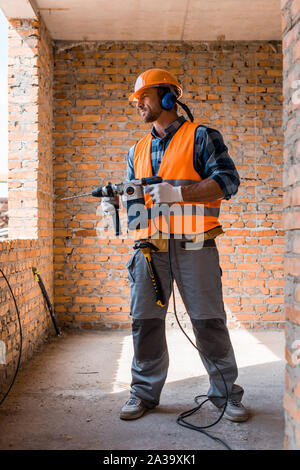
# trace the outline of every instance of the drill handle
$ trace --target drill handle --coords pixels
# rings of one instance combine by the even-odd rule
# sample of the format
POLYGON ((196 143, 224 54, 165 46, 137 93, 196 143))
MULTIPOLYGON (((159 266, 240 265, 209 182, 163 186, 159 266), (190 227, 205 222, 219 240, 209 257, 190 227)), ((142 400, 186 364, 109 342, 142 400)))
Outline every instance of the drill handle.
POLYGON ((163 181, 161 177, 157 176, 153 176, 155 177, 149 177, 141 178, 142 185, 149 185, 161 183, 163 181))
POLYGON ((117 207, 115 207, 115 213, 112 215, 114 227, 115 232, 115 236, 119 236, 120 234, 120 225, 119 212, 119 208, 117 207))

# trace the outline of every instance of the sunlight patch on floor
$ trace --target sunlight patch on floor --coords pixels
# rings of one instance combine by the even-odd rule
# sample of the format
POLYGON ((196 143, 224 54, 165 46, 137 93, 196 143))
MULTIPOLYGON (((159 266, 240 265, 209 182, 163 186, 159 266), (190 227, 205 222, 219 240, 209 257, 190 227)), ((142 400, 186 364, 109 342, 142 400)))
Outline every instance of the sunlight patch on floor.
MULTIPOLYGON (((283 332, 268 331, 250 332, 247 330, 230 330, 230 334, 236 357, 237 363, 239 368, 281 361, 284 357, 284 336, 283 332)), ((169 329, 167 332, 167 339, 170 361, 167 382, 171 382, 206 375, 206 372, 197 352, 180 330, 173 330, 169 329)), ((129 388, 131 380, 131 363, 133 354, 132 337, 129 335, 123 339, 122 349, 113 383, 112 393, 117 393, 129 388)), ((186 330, 193 342, 194 341, 193 330, 186 330)))

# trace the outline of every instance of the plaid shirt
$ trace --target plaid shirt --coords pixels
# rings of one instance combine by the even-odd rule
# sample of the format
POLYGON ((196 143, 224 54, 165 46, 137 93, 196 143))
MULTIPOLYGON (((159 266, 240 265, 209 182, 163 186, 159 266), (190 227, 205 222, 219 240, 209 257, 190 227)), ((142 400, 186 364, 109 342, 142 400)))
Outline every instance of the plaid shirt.
MULTIPOLYGON (((228 153, 228 149, 224 143, 221 133, 215 129, 200 125, 195 132, 194 160, 194 167, 202 179, 209 177, 215 180, 224 192, 224 199, 229 199, 237 193, 240 182, 239 175, 231 158, 228 153)), ((154 126, 150 132, 153 136, 151 150, 151 159, 153 175, 157 175, 164 154, 173 136, 180 127, 186 120, 183 116, 181 116, 165 129, 165 135, 163 138, 159 137, 154 126)), ((127 178, 130 180, 135 178, 133 161, 134 157, 135 145, 130 148, 127 157, 127 178)))

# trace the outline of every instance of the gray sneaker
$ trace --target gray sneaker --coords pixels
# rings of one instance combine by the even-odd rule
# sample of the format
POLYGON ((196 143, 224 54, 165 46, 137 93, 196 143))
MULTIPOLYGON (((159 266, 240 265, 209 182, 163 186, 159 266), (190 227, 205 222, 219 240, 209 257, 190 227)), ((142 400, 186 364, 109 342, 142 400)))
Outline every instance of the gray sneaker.
POLYGON ((223 416, 227 419, 236 422, 243 422, 249 419, 249 413, 247 409, 245 408, 241 402, 234 401, 229 399, 226 408, 225 412, 223 416))
POLYGON ((120 419, 127 420, 136 419, 141 417, 147 410, 147 408, 143 406, 143 405, 141 401, 138 397, 131 397, 125 404, 122 408, 121 411, 120 415, 120 419))

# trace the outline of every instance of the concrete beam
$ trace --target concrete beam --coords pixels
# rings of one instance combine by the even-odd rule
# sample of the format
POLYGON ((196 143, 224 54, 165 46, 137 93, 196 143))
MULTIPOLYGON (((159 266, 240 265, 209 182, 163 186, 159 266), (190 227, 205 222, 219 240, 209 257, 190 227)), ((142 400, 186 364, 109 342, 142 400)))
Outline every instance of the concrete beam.
POLYGON ((87 0, 38 0, 0 0, 0 7, 7 16, 21 18, 28 14, 28 9, 40 14, 53 40, 83 41, 202 41, 277 40, 281 40, 281 23, 280 0, 163 0, 125 0, 87 0))
POLYGON ((37 10, 34 0, 0 0, 0 8, 4 14, 8 18, 21 18, 32 19, 36 18, 36 14, 37 10))

